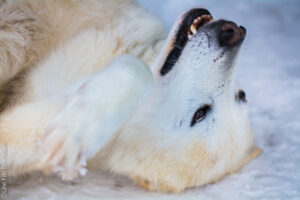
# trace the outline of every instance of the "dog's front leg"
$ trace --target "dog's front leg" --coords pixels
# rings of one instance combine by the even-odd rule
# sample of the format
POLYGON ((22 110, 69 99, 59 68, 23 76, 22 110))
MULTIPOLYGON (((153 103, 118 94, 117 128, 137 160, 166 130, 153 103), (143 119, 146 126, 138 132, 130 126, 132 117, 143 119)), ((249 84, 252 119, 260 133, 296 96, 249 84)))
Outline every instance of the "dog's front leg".
POLYGON ((95 75, 79 84, 67 103, 47 129, 41 141, 41 147, 46 152, 41 164, 46 165, 61 175, 63 179, 70 180, 76 177, 79 172, 84 173, 86 160, 92 157, 106 144, 114 138, 114 134, 121 127, 137 108, 139 104, 143 101, 153 88, 153 82, 151 73, 143 63, 133 56, 123 56, 111 64, 107 69, 95 75))

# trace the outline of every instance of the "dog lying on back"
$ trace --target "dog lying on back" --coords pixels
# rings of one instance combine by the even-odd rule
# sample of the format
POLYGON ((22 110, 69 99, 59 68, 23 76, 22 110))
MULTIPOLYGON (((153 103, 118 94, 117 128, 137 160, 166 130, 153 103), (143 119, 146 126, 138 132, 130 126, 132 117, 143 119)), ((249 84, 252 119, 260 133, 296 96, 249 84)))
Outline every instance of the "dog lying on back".
POLYGON ((79 174, 85 174, 85 168, 107 170, 130 177, 146 189, 167 192, 179 192, 191 187, 199 186, 216 181, 225 175, 237 171, 261 153, 261 149, 255 147, 247 110, 245 93, 237 87, 235 80, 236 62, 239 51, 246 34, 246 30, 232 22, 223 20, 214 21, 210 13, 205 9, 197 8, 191 10, 179 17, 167 39, 162 25, 160 21, 130 0, 106 1, 63 1, 57 0, 41 1, 1 1, 0 14, 0 79, 1 91, 0 144, 6 144, 8 148, 8 176, 16 176, 37 171, 46 173, 53 172, 59 174, 63 179, 72 180, 79 174))

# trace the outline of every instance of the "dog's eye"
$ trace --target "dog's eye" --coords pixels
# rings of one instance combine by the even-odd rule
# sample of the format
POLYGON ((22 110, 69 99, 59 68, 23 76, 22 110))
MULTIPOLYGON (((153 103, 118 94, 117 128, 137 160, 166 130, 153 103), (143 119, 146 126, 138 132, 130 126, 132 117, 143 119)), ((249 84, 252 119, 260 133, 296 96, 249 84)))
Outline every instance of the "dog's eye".
POLYGON ((246 94, 243 90, 239 90, 238 95, 237 93, 237 97, 238 101, 247 102, 246 98, 246 94))
POLYGON ((204 105, 204 106, 198 109, 195 113, 191 122, 191 127, 192 127, 199 122, 203 120, 206 116, 208 112, 211 108, 211 106, 209 105, 204 105))

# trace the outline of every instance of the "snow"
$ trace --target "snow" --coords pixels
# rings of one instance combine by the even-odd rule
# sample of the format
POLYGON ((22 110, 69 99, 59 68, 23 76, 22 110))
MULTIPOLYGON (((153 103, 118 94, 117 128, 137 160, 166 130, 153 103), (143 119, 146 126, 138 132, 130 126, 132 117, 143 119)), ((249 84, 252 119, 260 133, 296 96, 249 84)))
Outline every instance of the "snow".
POLYGON ((226 177, 217 183, 203 187, 191 189, 182 194, 163 194, 145 191, 126 178, 106 174, 98 172, 90 172, 84 177, 69 184, 64 183, 57 178, 32 178, 24 183, 9 186, 9 198, 22 200, 27 199, 66 199, 155 199, 181 199, 185 200, 192 199, 240 199, 244 200, 251 199, 283 199, 300 199, 300 57, 300 1, 284 0, 278 1, 264 0, 241 1, 225 0, 221 1, 215 0, 206 1, 196 0, 150 0, 139 0, 143 6, 163 19, 169 29, 178 15, 189 8, 199 6, 209 9, 215 19, 222 18, 229 19, 247 28, 247 36, 239 63, 239 69, 237 77, 240 84, 246 92, 257 145, 263 148, 263 154, 237 173, 226 177))

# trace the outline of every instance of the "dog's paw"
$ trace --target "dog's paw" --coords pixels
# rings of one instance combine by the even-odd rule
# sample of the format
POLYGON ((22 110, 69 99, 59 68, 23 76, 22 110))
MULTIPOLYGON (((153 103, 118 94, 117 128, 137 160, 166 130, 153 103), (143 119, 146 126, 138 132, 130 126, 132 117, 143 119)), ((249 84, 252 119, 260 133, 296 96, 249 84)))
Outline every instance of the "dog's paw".
POLYGON ((50 124, 46 130, 40 141, 40 147, 43 153, 43 159, 41 160, 41 164, 61 176, 63 180, 72 180, 78 176, 78 174, 84 175, 86 172, 86 167, 87 159, 93 157, 112 137, 121 124, 112 118, 116 115, 111 108, 106 109, 106 105, 101 103, 97 105, 95 99, 90 97, 90 94, 85 94, 83 90, 89 89, 88 86, 92 83, 85 82, 79 89, 68 101, 63 108, 50 124))
MULTIPOLYGON (((47 129, 45 133, 42 137, 40 141, 40 147, 43 153, 43 157, 40 163, 41 164, 52 171, 59 174, 63 180, 72 180, 78 176, 78 174, 84 175, 86 172, 86 163, 89 155, 93 154, 92 150, 96 148, 91 146, 96 144, 89 142, 87 138, 82 137, 86 134, 80 132, 76 124, 78 121, 71 118, 69 114, 65 113, 58 116, 47 129), (72 127, 68 120, 72 123, 73 122, 75 126, 72 127)), ((76 113, 71 112, 72 113, 76 115, 76 113)), ((93 138, 89 137, 91 139, 93 138)))
POLYGON ((86 171, 86 161, 87 159, 85 150, 79 147, 75 147, 69 144, 70 142, 65 141, 68 137, 67 135, 59 130, 55 130, 50 134, 51 136, 46 137, 43 142, 41 142, 44 154, 44 156, 40 162, 40 163, 44 168, 48 169, 47 173, 53 172, 58 174, 62 179, 67 181, 75 179, 79 175, 77 174, 85 175, 86 171))

